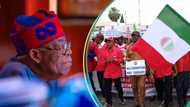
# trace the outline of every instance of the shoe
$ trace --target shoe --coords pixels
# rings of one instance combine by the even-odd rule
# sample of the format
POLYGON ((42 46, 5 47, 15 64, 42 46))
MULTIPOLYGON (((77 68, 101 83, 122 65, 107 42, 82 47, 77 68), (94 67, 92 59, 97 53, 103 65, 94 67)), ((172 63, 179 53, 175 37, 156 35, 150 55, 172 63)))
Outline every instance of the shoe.
POLYGON ((124 100, 119 102, 121 103, 119 104, 124 105, 126 104, 126 99, 123 99, 124 100))
POLYGON ((99 99, 102 104, 106 103, 106 100, 103 98, 101 98, 99 99))
POLYGON ((105 102, 104 107, 115 107, 113 105, 106 103, 105 102))
POLYGON ((140 105, 136 105, 133 107, 140 107, 140 105))
POLYGON ((164 107, 165 101, 163 100, 159 105, 158 107, 164 107))

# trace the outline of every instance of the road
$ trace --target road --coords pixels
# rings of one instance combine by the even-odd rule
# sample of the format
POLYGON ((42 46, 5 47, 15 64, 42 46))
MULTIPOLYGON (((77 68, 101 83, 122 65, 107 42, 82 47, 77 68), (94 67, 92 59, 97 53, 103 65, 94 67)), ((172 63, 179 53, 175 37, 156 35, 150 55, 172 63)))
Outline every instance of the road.
MULTIPOLYGON (((113 99, 113 107, 134 107, 134 103, 135 104, 133 100, 134 99, 130 97, 129 99, 129 97, 125 97, 126 101, 126 104, 124 105, 120 104, 119 101, 120 103, 119 99, 116 94, 114 94, 112 95, 113 99)), ((159 106, 161 102, 157 101, 156 98, 148 97, 149 98, 145 98, 145 107, 161 107, 163 106, 159 106)), ((175 97, 174 97, 172 102, 169 107, 177 107, 177 102, 175 97)), ((96 93, 99 99, 103 99, 101 95, 99 94, 101 93, 96 93)))

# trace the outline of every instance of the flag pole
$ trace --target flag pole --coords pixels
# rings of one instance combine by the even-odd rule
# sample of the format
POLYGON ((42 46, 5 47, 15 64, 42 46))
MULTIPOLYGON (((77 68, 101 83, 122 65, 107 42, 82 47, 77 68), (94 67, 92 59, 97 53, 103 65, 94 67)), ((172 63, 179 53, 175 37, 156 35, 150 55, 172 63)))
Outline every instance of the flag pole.
POLYGON ((141 13, 140 4, 140 0, 138 0, 138 27, 140 31, 141 21, 141 13))

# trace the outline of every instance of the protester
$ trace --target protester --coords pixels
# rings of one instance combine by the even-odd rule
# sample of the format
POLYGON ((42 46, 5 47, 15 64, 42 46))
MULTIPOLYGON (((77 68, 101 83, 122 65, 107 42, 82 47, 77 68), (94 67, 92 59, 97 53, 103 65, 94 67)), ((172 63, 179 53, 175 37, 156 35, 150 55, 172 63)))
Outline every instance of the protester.
POLYGON ((95 59, 94 59, 96 55, 95 51, 96 43, 92 40, 89 41, 88 54, 88 60, 87 58, 88 62, 88 71, 91 84, 92 87, 94 91, 96 91, 93 80, 93 72, 95 69, 95 65, 96 67, 95 63, 95 59))
POLYGON ((176 74, 174 75, 176 75, 174 79, 175 86, 177 95, 178 107, 186 107, 187 101, 187 94, 189 87, 190 79, 189 81, 190 73, 189 75, 190 69, 190 52, 188 52, 188 53, 178 60, 175 65, 176 74))
POLYGON ((108 38, 106 43, 107 45, 105 49, 105 57, 104 55, 105 62, 106 66, 105 64, 104 79, 104 87, 106 102, 105 106, 107 107, 108 105, 108 107, 112 106, 112 92, 111 94, 112 88, 112 81, 113 81, 118 92, 121 103, 121 104, 125 104, 124 101, 123 94, 123 90, 121 86, 121 78, 122 72, 120 64, 122 63, 122 55, 121 51, 118 47, 114 46, 114 42, 113 38, 108 38))
POLYGON ((173 75, 172 66, 168 67, 169 68, 164 67, 154 71, 155 85, 156 90, 157 92, 157 96, 158 100, 160 103, 159 105, 164 107, 168 107, 172 100, 172 79, 173 75))
POLYGON ((104 57, 105 49, 104 51, 105 47, 104 40, 104 36, 101 34, 97 34, 95 38, 95 40, 96 44, 97 44, 95 49, 96 57, 97 64, 95 68, 95 70, 97 73, 98 80, 101 91, 102 96, 105 97, 104 92, 103 84, 104 80, 104 72, 105 68, 104 57))
MULTIPOLYGON (((130 77, 133 91, 134 99, 136 104, 135 107, 145 107, 144 101, 145 93, 145 75, 141 75, 135 76, 136 75, 130 77)), ((136 31, 135 30, 132 34, 132 43, 128 45, 127 52, 127 58, 129 61, 134 60, 142 60, 141 56, 138 55, 138 53, 134 52, 132 48, 133 48, 133 44, 137 42, 137 41, 140 37, 140 33, 136 31)))
POLYGON ((124 37, 122 36, 121 35, 118 39, 118 44, 117 45, 118 47, 122 52, 123 59, 122 64, 125 65, 126 57, 127 57, 126 54, 126 49, 127 45, 128 44, 124 43, 124 37))

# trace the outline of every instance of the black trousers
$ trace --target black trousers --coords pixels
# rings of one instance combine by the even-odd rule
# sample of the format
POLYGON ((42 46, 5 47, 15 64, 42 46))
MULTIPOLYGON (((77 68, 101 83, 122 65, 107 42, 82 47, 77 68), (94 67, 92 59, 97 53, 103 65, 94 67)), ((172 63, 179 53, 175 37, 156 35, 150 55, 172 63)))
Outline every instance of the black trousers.
POLYGON ((162 78, 160 78, 155 80, 155 86, 157 91, 158 97, 159 98, 161 99, 159 100, 164 100, 164 107, 168 107, 170 102, 172 101, 172 86, 173 88, 172 83, 172 76, 166 76, 162 78))
POLYGON ((163 100, 164 90, 163 78, 156 78, 155 81, 155 86, 157 93, 157 98, 160 102, 161 101, 163 100))
POLYGON ((165 104, 164 102, 164 107, 168 107, 170 102, 172 101, 172 86, 173 88, 172 80, 172 76, 167 76, 163 78, 164 90, 164 98, 165 104))
POLYGON ((105 98, 104 90, 103 85, 104 79, 103 75, 104 77, 104 71, 98 71, 97 74, 99 84, 101 91, 102 96, 105 98))
POLYGON ((93 80, 93 72, 89 72, 89 77, 91 85, 93 90, 96 91, 93 80))
MULTIPOLYGON (((98 71, 97 74, 99 84, 101 91, 102 96, 105 97, 103 85, 104 77, 103 78, 104 72, 102 71, 98 71)), ((96 91, 96 89, 94 85, 93 76, 93 72, 89 72, 89 76, 91 85, 94 91, 96 91)))
POLYGON ((120 100, 123 101, 123 90, 121 86, 121 78, 116 78, 118 79, 104 79, 104 87, 105 91, 104 89, 105 94, 106 102, 111 105, 112 105, 112 91, 111 93, 112 89, 112 81, 113 81, 119 95, 120 100))
POLYGON ((189 73, 187 70, 186 72, 182 72, 177 74, 177 75, 174 79, 175 86, 177 95, 178 107, 185 107, 187 102, 186 97, 187 99, 187 94, 189 86, 190 80, 189 82, 190 77, 189 79, 189 73))

